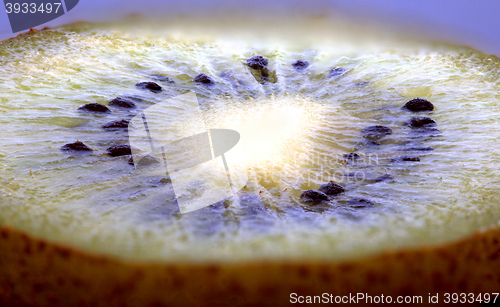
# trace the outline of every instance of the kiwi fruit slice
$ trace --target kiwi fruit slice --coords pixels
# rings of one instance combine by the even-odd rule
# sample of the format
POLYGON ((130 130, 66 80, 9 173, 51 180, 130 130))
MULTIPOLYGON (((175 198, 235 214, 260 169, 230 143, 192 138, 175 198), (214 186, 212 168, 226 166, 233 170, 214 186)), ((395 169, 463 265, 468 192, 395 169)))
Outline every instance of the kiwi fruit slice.
MULTIPOLYGON (((325 291, 339 295, 357 292, 391 295, 424 295, 448 292, 489 292, 500 287, 500 264, 498 187, 500 146, 495 137, 500 115, 498 105, 500 59, 463 47, 433 44, 396 48, 343 45, 277 46, 244 42, 231 49, 223 39, 188 41, 176 38, 117 32, 106 27, 80 24, 61 28, 32 32, 0 43, 0 121, 4 130, 0 155, 0 303, 46 306, 75 304, 174 305, 233 302, 244 305, 288 302, 292 293, 321 295, 325 291), (209 128, 238 130, 247 149, 238 162, 248 169, 249 181, 235 196, 186 214, 180 214, 171 178, 136 171, 128 136, 128 124, 142 110, 189 92, 196 93, 203 119, 209 128)), ((151 156, 141 160, 146 168, 162 162, 151 156)), ((201 193, 204 187, 193 180, 192 193, 201 193)), ((182 106, 166 105, 167 116, 182 106)), ((179 121, 188 130, 190 121, 179 121)))

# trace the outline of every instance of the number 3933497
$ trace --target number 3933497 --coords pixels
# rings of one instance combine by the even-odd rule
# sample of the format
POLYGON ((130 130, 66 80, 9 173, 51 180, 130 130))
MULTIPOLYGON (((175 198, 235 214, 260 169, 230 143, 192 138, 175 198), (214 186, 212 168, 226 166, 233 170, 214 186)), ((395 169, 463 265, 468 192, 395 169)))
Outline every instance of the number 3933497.
POLYGON ((63 15, 67 12, 75 7, 79 0, 4 0, 5 8, 8 15, 11 27, 14 33, 38 26, 63 15))
POLYGON ((31 13, 29 14, 43 13, 50 14, 54 11, 55 14, 57 14, 59 10, 62 10, 61 6, 62 4, 61 2, 49 3, 51 2, 43 3, 43 2, 39 4, 34 2, 30 3, 18 3, 20 2, 13 3, 9 3, 5 3, 6 8, 6 12, 9 14, 13 13, 16 14, 26 14, 31 13))

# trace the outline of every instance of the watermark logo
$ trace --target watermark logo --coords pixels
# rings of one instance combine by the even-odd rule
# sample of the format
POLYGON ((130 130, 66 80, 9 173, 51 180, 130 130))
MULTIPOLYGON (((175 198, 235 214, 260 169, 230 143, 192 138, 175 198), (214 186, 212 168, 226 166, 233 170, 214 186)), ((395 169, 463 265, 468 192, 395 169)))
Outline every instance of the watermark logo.
POLYGON ((26 30, 43 24, 63 15, 73 9, 78 4, 79 0, 4 0, 6 10, 13 33, 26 30))
POLYGON ((240 134, 236 131, 229 129, 208 129, 205 125, 200 107, 195 93, 190 92, 167 100, 146 109, 134 117, 129 124, 129 140, 132 150, 133 161, 137 171, 156 176, 169 176, 173 186, 180 212, 185 213, 206 207, 222 200, 233 197, 237 200, 235 193, 245 186, 248 180, 247 171, 233 162, 237 160, 234 154, 236 146, 240 143, 240 134))

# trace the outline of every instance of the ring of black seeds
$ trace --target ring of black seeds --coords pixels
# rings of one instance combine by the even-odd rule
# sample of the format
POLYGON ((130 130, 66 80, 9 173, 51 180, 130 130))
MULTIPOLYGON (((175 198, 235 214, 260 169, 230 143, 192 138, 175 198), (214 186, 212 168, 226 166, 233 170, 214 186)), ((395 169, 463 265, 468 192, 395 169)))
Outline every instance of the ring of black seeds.
POLYGON ((116 156, 131 155, 131 149, 129 145, 121 144, 119 145, 114 145, 110 147, 106 150, 108 154, 112 156, 116 156))
POLYGON ((142 89, 146 89, 151 91, 157 93, 162 91, 162 87, 156 83, 154 82, 140 82, 135 85, 135 86, 142 89))
POLYGON ((370 126, 363 129, 362 129, 361 133, 363 137, 367 139, 372 141, 376 141, 388 135, 392 135, 392 129, 388 127, 379 125, 374 125, 376 126, 370 126))
POLYGON ((345 71, 345 69, 341 67, 333 67, 329 72, 329 77, 333 77, 342 75, 345 71))
POLYGON ((90 112, 109 113, 111 112, 109 108, 104 105, 97 103, 90 103, 79 107, 77 110, 82 111, 90 112))
POLYGON ((330 183, 332 182, 324 184, 319 188, 319 191, 324 193, 327 195, 337 195, 342 193, 345 192, 345 188, 335 183, 330 183))
POLYGON ((93 151, 93 150, 82 142, 80 141, 76 141, 76 142, 63 145, 61 148, 62 151, 80 151, 89 152, 93 151))
POLYGON ((212 85, 216 83, 210 77, 205 74, 201 73, 203 74, 199 74, 194 78, 194 82, 197 83, 208 85, 212 85))
POLYGON ((107 129, 112 129, 114 128, 119 129, 124 128, 128 128, 129 122, 129 121, 123 119, 121 120, 120 120, 109 122, 103 125, 102 128, 107 129))
POLYGON ((328 196, 324 193, 320 191, 314 190, 306 190, 301 194, 300 198, 303 202, 316 204, 328 200, 328 196))
POLYGON ((296 60, 293 64, 292 62, 293 69, 294 68, 298 70, 302 70, 305 69, 309 66, 309 62, 305 60, 299 59, 300 60, 296 60))
POLYGON ((112 106, 120 107, 125 108, 136 108, 136 107, 135 103, 130 100, 124 98, 118 97, 111 100, 110 99, 109 105, 112 106))
POLYGON ((430 118, 428 117, 412 117, 409 122, 410 126, 414 128, 427 127, 436 126, 436 122, 430 118))
POLYGON ((370 201, 366 199, 362 198, 355 197, 357 198, 352 198, 352 199, 348 201, 347 205, 353 208, 365 208, 372 207, 375 205, 370 201))
POLYGON ((268 59, 258 55, 246 59, 248 60, 246 61, 247 65, 253 69, 260 70, 265 68, 268 64, 268 59))
POLYGON ((425 99, 419 98, 414 98, 406 103, 403 107, 403 108, 413 112, 430 111, 434 110, 434 105, 429 101, 425 99))
MULTIPOLYGON (((315 204, 324 201, 328 201, 328 195, 337 195, 346 191, 343 187, 335 183, 325 183, 317 190, 306 190, 301 194, 300 199, 305 202, 311 202, 315 204)), ((377 125, 364 128, 362 132, 363 137, 373 141, 380 139, 385 136, 393 134, 391 128, 384 126, 377 125)), ((423 132, 440 132, 437 129, 428 127, 436 125, 435 121, 427 117, 412 117, 409 123, 412 128, 425 128, 427 129, 416 129, 416 131, 423 132)), ((414 112, 427 111, 431 111, 435 108, 429 101, 420 98, 416 98, 407 102, 403 108, 414 112)), ((258 70, 262 70, 266 68, 269 60, 261 56, 253 56, 247 60, 248 67, 258 70)), ((131 149, 129 145, 122 144, 120 145, 113 145, 106 150, 109 155, 116 156, 131 155, 131 149)), ((375 206, 372 202, 366 199, 360 198, 353 198, 348 201, 348 205, 353 208, 363 208, 375 206)), ((64 145, 60 150, 67 151, 71 150, 78 151, 91 151, 93 150, 78 140, 77 142, 64 145)), ((96 103, 91 103, 77 108, 81 110, 96 112, 111 112, 106 106, 96 103)), ((110 105, 126 108, 134 108, 137 106, 133 102, 124 98, 118 97, 110 101, 110 105)), ((160 92, 163 88, 154 82, 141 82, 136 84, 137 87, 149 90, 155 92, 160 92)), ((137 166, 145 166, 160 163, 158 159, 147 154, 138 161, 137 166)), ((194 82, 209 85, 215 84, 214 80, 205 74, 199 74, 194 78, 194 82)), ((125 120, 109 122, 101 127, 105 128, 127 128, 129 122, 125 120)), ((292 65, 295 69, 300 70, 307 68, 309 65, 308 61, 302 60, 297 60, 292 65)), ((345 69, 341 67, 334 67, 329 72, 329 77, 337 76, 344 73, 345 69)), ((160 81, 171 83, 175 83, 171 78, 155 74, 150 76, 160 81)), ((352 161, 360 158, 359 154, 353 153, 344 154, 344 158, 352 161)), ((397 159, 399 161, 420 161, 419 157, 404 156, 397 159)), ((394 179, 389 175, 385 174, 374 179, 375 182, 385 181, 394 179)), ((405 150, 433 150, 429 147, 422 148, 410 148, 405 150)), ((132 156, 127 163, 134 165, 132 156)))

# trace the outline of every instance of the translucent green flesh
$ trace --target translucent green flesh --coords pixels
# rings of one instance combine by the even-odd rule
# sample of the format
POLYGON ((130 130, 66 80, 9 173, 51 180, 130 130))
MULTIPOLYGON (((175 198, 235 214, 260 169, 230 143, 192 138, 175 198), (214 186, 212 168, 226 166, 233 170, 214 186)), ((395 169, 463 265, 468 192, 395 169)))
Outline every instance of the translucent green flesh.
POLYGON ((290 44, 255 46, 253 41, 203 40, 187 43, 164 36, 152 38, 78 26, 44 31, 0 43, 0 122, 3 132, 0 142, 0 225, 9 225, 36 235, 90 251, 128 258, 174 261, 242 261, 268 259, 342 259, 373 254, 385 250, 447 242, 489 227, 498 226, 500 211, 497 201, 500 175, 497 137, 500 115, 499 60, 467 49, 428 45, 401 49, 381 45, 371 48, 345 43, 337 45, 315 44, 298 48, 290 44), (230 200, 187 214, 179 214, 171 184, 160 178, 137 173, 127 162, 130 156, 110 157, 104 152, 110 145, 128 143, 127 131, 104 131, 100 126, 112 120, 129 119, 138 112, 113 108, 110 115, 84 114, 75 110, 82 104, 96 102, 105 104, 114 97, 134 97, 139 110, 188 91, 197 92, 208 125, 223 128, 228 119, 263 109, 275 110, 287 105, 303 112, 301 133, 291 135, 276 156, 250 164, 250 179, 246 188, 239 192, 240 207, 230 200), (413 135, 405 122, 415 115, 400 108, 412 97, 423 97, 433 102, 436 110, 424 115, 434 118, 441 133, 437 136, 413 135), (325 204, 313 206, 298 201, 304 189, 315 189, 330 180, 343 184, 348 191, 325 204), (277 83, 258 83, 244 61, 257 53, 269 58, 271 69, 276 71, 277 83), (380 146, 369 146, 359 132, 369 125, 384 125, 392 128, 394 134, 382 140, 380 146), (150 74, 160 74, 173 78, 176 84, 158 83, 165 89, 161 94, 135 88, 135 82, 156 80, 150 74), (90 156, 61 153, 60 146, 80 140, 95 150, 90 156), (352 196, 370 199, 376 206, 363 209, 351 208, 345 204, 352 196), (199 72, 213 77, 216 85, 211 87, 193 84, 192 80, 199 72), (356 152, 372 159, 354 164, 342 162, 342 154, 356 152), (310 61, 311 67, 301 72, 293 69, 290 63, 300 58, 310 61), (329 78, 328 70, 336 65, 346 69, 345 75, 329 78), (421 162, 393 162, 400 156, 420 156, 421 162), (433 151, 406 152, 407 147, 433 147, 433 151), (375 182, 371 179, 390 173, 394 181, 375 182), (341 175, 352 172, 366 177, 364 181, 341 175))

